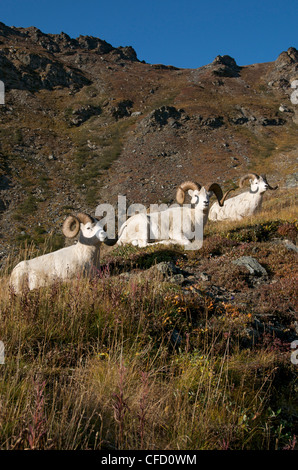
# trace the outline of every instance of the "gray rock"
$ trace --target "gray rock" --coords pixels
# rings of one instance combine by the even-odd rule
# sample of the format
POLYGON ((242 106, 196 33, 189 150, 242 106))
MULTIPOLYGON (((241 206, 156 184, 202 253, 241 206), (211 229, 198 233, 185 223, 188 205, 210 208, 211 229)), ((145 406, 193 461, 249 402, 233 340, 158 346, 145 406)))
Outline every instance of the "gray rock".
POLYGON ((242 257, 237 259, 231 262, 239 266, 244 266, 248 270, 251 275, 261 277, 259 276, 263 276, 267 277, 268 276, 267 272, 264 267, 260 265, 260 264, 255 258, 248 256, 244 256, 242 257))
POLYGON ((290 47, 287 51, 283 51, 278 57, 275 62, 275 66, 278 68, 282 68, 286 67, 290 65, 297 64, 298 60, 298 52, 294 47, 290 47))
POLYGON ((182 340, 182 338, 178 331, 175 329, 174 329, 171 335, 171 339, 170 337, 172 344, 173 342, 175 346, 176 344, 176 346, 181 344, 182 340))
POLYGON ((153 270, 156 270, 162 274, 170 276, 177 274, 181 273, 180 272, 179 268, 172 262, 161 262, 152 267, 153 270))
POLYGON ((291 110, 286 106, 282 104, 281 104, 279 108, 279 111, 282 112, 288 113, 292 113, 293 111, 291 110))
POLYGON ((211 278, 212 277, 204 272, 203 272, 199 274, 199 276, 202 281, 209 281, 211 278))
POLYGON ((273 118, 275 117, 269 118, 265 118, 263 117, 259 119, 259 124, 261 124, 263 126, 276 126, 283 125, 287 122, 283 119, 279 118, 273 118))
POLYGON ((293 251, 297 253, 298 251, 298 247, 291 241, 287 239, 282 240, 280 239, 275 239, 274 238, 273 243, 276 244, 284 245, 288 250, 293 251))
POLYGON ((140 123, 141 127, 151 128, 153 129, 157 128, 161 129, 164 126, 169 125, 173 126, 173 124, 178 127, 182 124, 180 122, 183 117, 187 121, 187 117, 183 109, 177 109, 172 106, 163 106, 153 111, 145 118, 140 123))
POLYGON ((183 275, 184 274, 175 274, 174 276, 170 277, 169 282, 176 284, 181 284, 183 283, 185 279, 183 275))
POLYGON ((117 120, 131 115, 130 108, 134 107, 133 106, 133 101, 129 100, 123 100, 119 102, 118 102, 116 106, 112 106, 111 108, 111 112, 114 118, 117 120))
POLYGON ((176 284, 181 284, 184 282, 185 278, 181 270, 172 262, 161 262, 144 271, 131 273, 129 272, 124 272, 119 275, 120 279, 129 280, 133 277, 140 279, 147 275, 151 273, 158 275, 162 281, 164 281, 176 284))
POLYGON ((296 172, 292 174, 287 176, 285 184, 285 187, 288 188, 296 187, 298 184, 298 173, 296 172))
POLYGON ((172 262, 164 261, 166 262, 161 262, 150 268, 149 271, 150 271, 157 274, 162 276, 163 280, 169 282, 174 283, 181 284, 185 281, 185 277, 186 273, 180 269, 172 262))
POLYGON ((227 55, 222 56, 218 55, 211 64, 213 68, 213 73, 218 76, 223 77, 239 77, 240 73, 241 67, 238 66, 235 60, 231 57, 227 55))
POLYGON ((203 120, 201 124, 210 128, 218 128, 224 125, 224 118, 221 116, 214 116, 216 117, 212 117, 205 119, 207 120, 203 120))
POLYGON ((297 327, 289 328, 283 325, 278 323, 272 324, 263 321, 257 318, 255 318, 251 324, 244 331, 245 334, 241 341, 243 347, 251 347, 257 344, 262 338, 264 334, 269 334, 273 338, 281 340, 283 342, 289 343, 297 339, 297 334, 298 332, 297 327))
POLYGON ((298 253, 298 248, 294 243, 289 240, 283 240, 283 243, 288 250, 293 251, 297 253, 298 253))
POLYGON ((127 272, 124 272, 122 273, 118 276, 122 279, 129 280, 131 276, 131 273, 127 272))
POLYGON ((100 106, 97 106, 88 105, 84 106, 81 106, 74 110, 73 109, 71 120, 70 118, 70 123, 75 126, 79 126, 80 125, 86 121, 91 117, 93 116, 97 116, 101 114, 101 110, 100 106))

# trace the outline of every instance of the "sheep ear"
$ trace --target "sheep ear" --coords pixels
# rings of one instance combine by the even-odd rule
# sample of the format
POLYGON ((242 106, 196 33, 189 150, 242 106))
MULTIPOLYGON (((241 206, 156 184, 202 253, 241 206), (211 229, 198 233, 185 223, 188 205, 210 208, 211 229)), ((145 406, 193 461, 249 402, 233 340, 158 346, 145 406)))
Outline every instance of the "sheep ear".
POLYGON ((188 192, 189 196, 192 197, 194 193, 194 190, 189 189, 188 192))

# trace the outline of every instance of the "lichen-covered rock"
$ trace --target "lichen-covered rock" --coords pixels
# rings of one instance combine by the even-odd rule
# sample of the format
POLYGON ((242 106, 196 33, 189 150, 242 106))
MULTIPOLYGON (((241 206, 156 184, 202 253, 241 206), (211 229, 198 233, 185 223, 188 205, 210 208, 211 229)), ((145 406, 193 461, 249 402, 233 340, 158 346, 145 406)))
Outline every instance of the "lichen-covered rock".
POLYGON ((268 275, 266 270, 255 258, 248 256, 244 256, 242 257, 237 259, 233 261, 233 264, 235 264, 239 266, 244 266, 249 272, 252 276, 259 276, 257 277, 263 276, 267 277, 268 275))

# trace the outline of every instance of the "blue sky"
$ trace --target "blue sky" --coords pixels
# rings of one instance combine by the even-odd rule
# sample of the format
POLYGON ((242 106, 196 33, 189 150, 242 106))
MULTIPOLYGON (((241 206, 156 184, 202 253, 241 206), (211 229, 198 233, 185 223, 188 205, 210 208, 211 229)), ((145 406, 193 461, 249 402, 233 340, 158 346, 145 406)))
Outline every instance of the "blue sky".
POLYGON ((62 31, 74 38, 81 34, 95 36, 108 42, 114 46, 132 46, 136 51, 138 58, 149 63, 160 63, 185 68, 196 68, 209 63, 218 55, 228 54, 234 58, 239 65, 273 61, 283 51, 292 46, 298 48, 297 20, 298 14, 298 5, 297 0, 221 0, 112 0, 79 0, 2 0, 0 6, 0 20, 9 26, 26 27, 35 26, 45 33, 58 33, 62 31))

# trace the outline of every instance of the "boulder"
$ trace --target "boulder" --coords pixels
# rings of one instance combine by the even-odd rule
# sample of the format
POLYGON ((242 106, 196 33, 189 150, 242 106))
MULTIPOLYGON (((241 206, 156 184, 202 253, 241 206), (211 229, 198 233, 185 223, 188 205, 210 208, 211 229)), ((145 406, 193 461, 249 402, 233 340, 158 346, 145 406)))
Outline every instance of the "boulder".
POLYGON ((130 108, 134 107, 133 106, 133 101, 128 99, 120 101, 116 104, 117 105, 111 107, 111 113, 116 120, 121 119, 125 117, 127 117, 131 115, 130 108))
POLYGON ((233 261, 232 261, 234 265, 243 266, 249 271, 250 275, 258 277, 263 277, 261 276, 267 277, 268 275, 266 269, 262 266, 260 264, 255 258, 248 256, 244 256, 233 261))
POLYGON ((202 126, 206 126, 212 129, 215 129, 220 127, 224 125, 224 118, 221 116, 213 116, 215 117, 211 117, 204 120, 202 120, 201 124, 202 126))
POLYGON ((287 66, 298 63, 298 51, 294 47, 290 47, 287 51, 283 51, 278 57, 275 62, 276 67, 279 68, 287 67, 287 66))
POLYGON ((222 56, 218 55, 214 60, 212 64, 213 68, 213 73, 218 76, 223 77, 239 77, 239 73, 241 69, 233 58, 227 55, 222 56))
POLYGON ((180 284, 182 284, 183 283, 185 279, 184 275, 185 273, 181 270, 172 262, 165 261, 157 264, 149 269, 148 271, 155 273, 163 278, 164 281, 180 284))
POLYGON ((274 66, 267 76, 268 85, 278 88, 287 92, 291 82, 297 76, 298 68, 298 51, 294 47, 290 47, 287 51, 283 51, 278 57, 274 63, 274 66))
POLYGON ((176 126, 180 126, 180 121, 184 112, 182 109, 178 109, 173 106, 163 106, 157 109, 156 109, 150 113, 148 117, 144 118, 142 125, 146 127, 148 126, 154 128, 161 128, 169 123, 172 127, 174 122, 176 126))
POLYGON ((70 123, 75 126, 79 126, 91 117, 96 115, 100 115, 101 113, 101 108, 98 106, 94 106, 89 105, 85 106, 81 106, 77 109, 73 110, 71 120, 70 118, 70 123))
POLYGON ((56 87, 68 87, 72 86, 80 88, 91 83, 79 70, 66 66, 59 61, 38 53, 30 53, 22 51, 11 51, 7 49, 0 51, 0 69, 5 71, 4 77, 5 81, 5 85, 7 89, 17 88, 18 89, 26 89, 31 91, 35 91, 41 89, 46 89, 51 90, 56 87))

